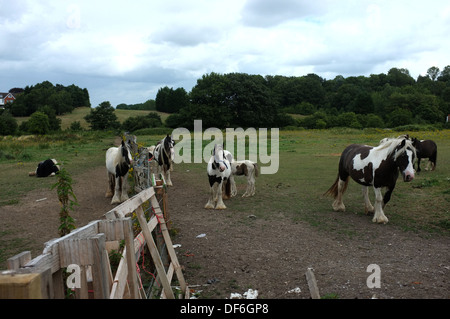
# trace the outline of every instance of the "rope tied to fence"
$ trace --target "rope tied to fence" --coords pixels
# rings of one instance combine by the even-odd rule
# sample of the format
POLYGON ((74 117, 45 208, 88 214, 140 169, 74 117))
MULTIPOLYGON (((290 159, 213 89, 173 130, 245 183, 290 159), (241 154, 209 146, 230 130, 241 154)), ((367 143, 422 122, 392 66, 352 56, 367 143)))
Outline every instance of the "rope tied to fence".
MULTIPOLYGON (((153 277, 159 288, 161 287, 154 274, 146 269, 145 264, 145 253, 143 248, 141 251, 142 264, 142 268, 145 272, 149 274, 153 277)), ((136 264, 137 270, 141 284, 142 289, 143 289, 139 265, 137 260, 136 264)), ((145 243, 141 242, 141 238, 138 238, 139 243, 142 245, 145 243)))

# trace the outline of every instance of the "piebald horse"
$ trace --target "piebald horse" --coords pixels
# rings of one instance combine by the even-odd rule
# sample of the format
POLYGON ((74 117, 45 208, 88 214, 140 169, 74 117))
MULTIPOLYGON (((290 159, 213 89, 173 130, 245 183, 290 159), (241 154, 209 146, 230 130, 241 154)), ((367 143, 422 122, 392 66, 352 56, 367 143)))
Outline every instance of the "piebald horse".
POLYGON ((210 189, 210 196, 206 205, 205 206, 206 209, 227 209, 223 202, 223 198, 227 199, 231 197, 231 183, 230 179, 231 175, 231 163, 233 160, 232 154, 226 150, 224 150, 222 144, 216 144, 214 147, 213 153, 207 165, 207 174, 209 179, 210 189), (225 194, 223 194, 223 189, 225 189, 225 194))
POLYGON ((232 178, 231 185, 232 188, 231 193, 232 197, 237 195, 237 191, 233 176, 247 176, 247 187, 245 192, 242 197, 254 196, 255 192, 255 186, 256 178, 259 174, 259 168, 257 164, 249 160, 243 160, 241 161, 233 161, 231 164, 232 171, 231 180, 232 178))
POLYGON ((149 152, 149 159, 152 159, 153 164, 156 169, 156 173, 163 173, 164 178, 167 186, 174 186, 171 180, 170 173, 172 171, 175 151, 174 150, 175 143, 171 136, 167 135, 165 138, 158 142, 156 146, 151 146, 147 148, 149 152))
POLYGON ((414 179, 414 169, 413 165, 416 155, 416 151, 410 140, 405 138, 399 139, 393 139, 385 139, 379 146, 375 147, 364 145, 353 144, 349 146, 342 152, 339 163, 338 175, 335 182, 325 194, 333 195, 335 199, 332 206, 335 211, 345 211, 345 206, 342 201, 342 196, 347 187, 350 176, 356 182, 363 185, 363 193, 365 204, 365 212, 370 213, 374 212, 373 222, 382 223, 387 223, 388 219, 385 215, 383 209, 388 202, 395 187, 400 170, 404 182, 408 182, 414 179), (371 205, 368 195, 368 186, 373 186, 375 194, 375 208, 371 205), (381 190, 385 186, 387 189, 383 197, 381 190))
POLYGON ((127 193, 128 189, 128 183, 127 174, 132 164, 133 160, 130 151, 122 139, 121 145, 118 147, 112 147, 107 150, 106 155, 106 165, 108 177, 108 188, 105 197, 112 197, 111 204, 117 204, 125 201, 129 198, 127 193))
POLYGON ((412 142, 417 151, 417 172, 420 172, 421 170, 420 166, 420 162, 422 158, 428 158, 428 162, 426 166, 425 170, 427 170, 431 163, 431 168, 432 172, 434 170, 436 166, 437 152, 437 146, 435 142, 431 140, 417 140, 419 139, 413 137, 412 142))

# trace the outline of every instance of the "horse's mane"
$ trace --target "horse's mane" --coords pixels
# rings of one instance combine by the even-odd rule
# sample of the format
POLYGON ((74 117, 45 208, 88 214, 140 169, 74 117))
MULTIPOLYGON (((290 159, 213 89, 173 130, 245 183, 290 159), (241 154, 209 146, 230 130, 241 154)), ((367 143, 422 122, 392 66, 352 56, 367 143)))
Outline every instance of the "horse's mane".
POLYGON ((412 143, 412 141, 406 138, 386 138, 382 140, 380 145, 374 149, 381 150, 387 149, 387 154, 390 155, 395 151, 394 158, 394 160, 396 160, 398 156, 404 152, 408 147, 413 151, 415 156, 416 156, 416 150, 412 143), (405 141, 405 145, 401 148, 397 150, 396 151, 397 146, 403 142, 404 141, 405 141))

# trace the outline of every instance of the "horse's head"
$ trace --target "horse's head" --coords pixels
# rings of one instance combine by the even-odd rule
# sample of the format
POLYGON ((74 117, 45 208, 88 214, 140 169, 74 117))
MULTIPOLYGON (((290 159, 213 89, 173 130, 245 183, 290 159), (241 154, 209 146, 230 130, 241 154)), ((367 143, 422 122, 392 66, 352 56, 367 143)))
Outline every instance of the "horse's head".
POLYGON ((166 154, 168 154, 170 155, 170 159, 173 163, 174 159, 175 152, 174 150, 175 142, 169 134, 167 134, 167 135, 164 139, 164 147, 166 154))
POLYGON ((213 150, 214 163, 217 165, 220 171, 221 172, 225 171, 225 170, 227 167, 224 161, 224 155, 223 146, 220 144, 216 144, 213 150))
POLYGON ((121 146, 122 156, 127 164, 130 166, 131 166, 133 162, 133 157, 132 159, 131 153, 128 147, 124 141, 122 140, 121 146))
POLYGON ((394 158, 397 166, 402 174, 404 182, 409 182, 413 180, 415 176, 413 163, 416 157, 416 150, 411 141, 407 139, 403 139, 398 145, 395 149, 394 158))

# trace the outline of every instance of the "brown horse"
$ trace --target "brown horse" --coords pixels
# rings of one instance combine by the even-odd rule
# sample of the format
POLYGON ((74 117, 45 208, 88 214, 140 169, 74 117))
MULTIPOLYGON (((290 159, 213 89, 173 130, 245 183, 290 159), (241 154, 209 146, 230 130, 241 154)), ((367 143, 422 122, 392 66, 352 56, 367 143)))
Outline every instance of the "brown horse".
POLYGON ((342 196, 347 187, 350 176, 356 182, 363 185, 363 192, 365 203, 365 213, 374 212, 373 222, 382 223, 387 223, 388 219, 383 212, 384 207, 388 202, 395 187, 398 176, 400 171, 405 182, 408 182, 414 179, 414 170, 413 165, 416 154, 416 151, 409 139, 404 138, 396 139, 385 139, 379 146, 375 147, 364 145, 353 144, 349 146, 342 152, 339 163, 338 175, 335 182, 325 194, 333 195, 335 199, 332 206, 335 211, 345 211, 345 206, 342 201, 342 196), (368 195, 368 186, 373 186, 376 197, 375 204, 375 208, 371 205, 368 195), (381 191, 383 187, 388 188, 383 198, 381 191))
POLYGON ((436 166, 437 152, 437 146, 435 142, 431 140, 420 140, 420 142, 417 138, 413 138, 412 141, 415 148, 416 148, 418 161, 417 162, 417 172, 421 172, 420 166, 420 162, 422 158, 428 158, 428 162, 426 166, 425 170, 428 170, 429 165, 431 164, 431 168, 432 172, 434 170, 436 166))

